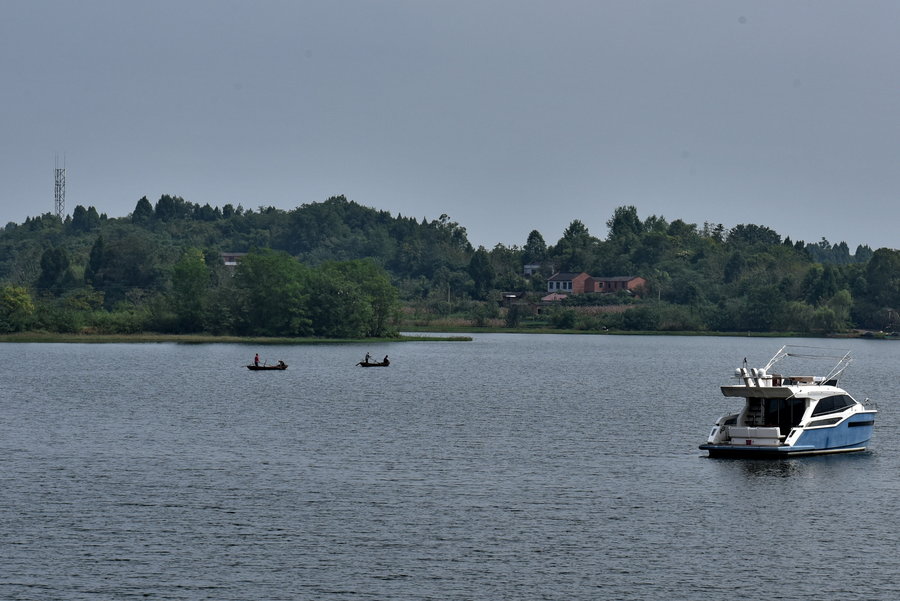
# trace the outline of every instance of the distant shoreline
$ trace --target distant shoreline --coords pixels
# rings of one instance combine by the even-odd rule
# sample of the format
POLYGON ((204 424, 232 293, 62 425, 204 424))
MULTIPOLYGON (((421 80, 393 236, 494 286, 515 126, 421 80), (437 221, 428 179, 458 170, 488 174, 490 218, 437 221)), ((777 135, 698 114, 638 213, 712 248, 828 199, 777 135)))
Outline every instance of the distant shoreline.
POLYGON ((256 337, 218 336, 198 334, 184 334, 180 335, 168 334, 144 333, 127 335, 117 334, 70 334, 31 332, 0 335, 0 343, 163 343, 208 344, 228 343, 233 344, 278 345, 339 344, 431 341, 472 341, 472 336, 457 335, 447 336, 423 335, 404 335, 388 338, 333 339, 306 337, 256 337))
POLYGON ((521 327, 517 328, 458 326, 451 325, 417 326, 406 324, 401 329, 406 332, 414 333, 421 332, 437 332, 447 334, 459 333, 468 335, 513 333, 518 334, 558 334, 591 335, 646 336, 676 336, 695 337, 699 336, 720 337, 798 338, 834 338, 857 339, 900 340, 900 335, 892 332, 882 332, 863 330, 833 333, 789 332, 779 331, 767 332, 745 331, 696 331, 692 330, 680 331, 658 330, 609 330, 605 331, 591 330, 521 327))
POLYGON ((858 331, 830 334, 820 334, 793 332, 634 331, 622 330, 607 331, 541 328, 504 328, 490 327, 480 328, 453 326, 424 327, 407 325, 402 328, 405 333, 397 337, 344 339, 305 337, 218 336, 205 334, 161 334, 157 333, 121 334, 71 334, 40 332, 23 332, 0 335, 0 343, 158 343, 213 344, 223 343, 257 345, 295 345, 380 343, 395 342, 442 341, 447 342, 472 341, 474 336, 480 334, 556 334, 589 335, 718 337, 797 338, 840 338, 882 340, 899 340, 899 336, 880 332, 858 331))

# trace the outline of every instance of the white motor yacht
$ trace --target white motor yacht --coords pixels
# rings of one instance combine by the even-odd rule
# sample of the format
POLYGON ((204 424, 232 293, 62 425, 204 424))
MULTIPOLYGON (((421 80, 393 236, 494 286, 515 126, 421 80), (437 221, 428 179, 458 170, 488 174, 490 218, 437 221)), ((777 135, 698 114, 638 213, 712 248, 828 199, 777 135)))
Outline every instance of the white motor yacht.
POLYGON ((877 409, 867 400, 861 404, 838 385, 838 379, 851 361, 849 350, 836 355, 834 350, 786 345, 780 349, 763 368, 749 368, 745 358, 743 366, 734 371, 739 384, 720 387, 724 396, 744 398, 744 405, 740 412, 720 417, 713 427, 705 444, 700 445, 700 449, 708 451, 710 457, 777 457, 863 451, 872 436, 877 409), (795 372, 773 373, 776 364, 789 357, 838 363, 824 376, 799 375, 795 372))

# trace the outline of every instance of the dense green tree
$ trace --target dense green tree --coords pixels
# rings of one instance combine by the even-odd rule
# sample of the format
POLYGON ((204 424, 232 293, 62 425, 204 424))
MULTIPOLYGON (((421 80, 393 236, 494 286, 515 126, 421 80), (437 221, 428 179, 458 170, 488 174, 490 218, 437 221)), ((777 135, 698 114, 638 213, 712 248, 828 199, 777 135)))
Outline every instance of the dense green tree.
POLYGON ((523 271, 523 251, 514 246, 508 247, 502 244, 496 244, 488 253, 490 262, 495 276, 491 287, 503 290, 525 290, 528 286, 523 271))
POLYGON ((368 324, 372 321, 372 306, 368 303, 365 295, 358 285, 333 264, 325 264, 311 274, 310 284, 309 313, 313 334, 323 337, 346 338, 361 338, 366 336, 368 324))
POLYGON ((626 310, 623 314, 623 325, 626 330, 657 330, 659 326, 659 313, 657 309, 648 305, 644 305, 626 310))
POLYGON ((34 304, 27 290, 23 287, 7 285, 0 287, 0 332, 6 333, 24 330, 28 320, 35 311, 34 304))
POLYGON ((177 217, 177 211, 175 203, 175 198, 168 195, 163 195, 157 202, 155 206, 155 210, 154 214, 155 218, 161 221, 171 221, 177 217))
POLYGON ((827 329, 830 332, 846 330, 850 325, 850 312, 852 305, 852 296, 848 290, 843 289, 838 291, 826 302, 824 306, 831 310, 834 320, 827 329))
POLYGON ((154 213, 153 207, 147 197, 143 196, 137 203, 132 214, 132 222, 135 224, 145 224, 152 220, 154 213))
POLYGON ((747 262, 743 254, 739 251, 734 251, 729 257, 724 267, 724 283, 730 283, 735 282, 740 278, 747 266, 747 262))
POLYGON ((95 207, 91 206, 86 209, 82 205, 77 205, 73 211, 71 223, 71 228, 76 231, 81 232, 89 232, 97 229, 100 225, 101 219, 95 207))
POLYGON ((67 289, 75 287, 77 283, 70 267, 70 261, 68 253, 64 248, 52 247, 44 251, 40 260, 41 274, 36 285, 39 292, 43 294, 58 295, 67 289))
POLYGON ((640 242, 636 247, 632 255, 632 259, 636 267, 641 270, 651 269, 656 265, 663 261, 667 253, 670 249, 670 237, 663 232, 656 229, 653 231, 649 231, 641 237, 640 242))
POLYGON ((577 321, 577 314, 573 309, 561 307, 554 311, 550 315, 550 322, 554 328, 566 330, 570 330, 575 328, 577 321))
POLYGON ((736 325, 741 325, 738 329, 752 331, 772 331, 778 315, 781 310, 785 300, 776 286, 770 284, 751 287, 747 294, 744 309, 740 319, 736 325))
POLYGON ((40 216, 32 218, 28 217, 22 225, 27 231, 34 232, 40 232, 61 231, 63 224, 62 220, 54 214, 48 212, 40 216))
POLYGON ((207 203, 201 207, 195 207, 193 214, 193 219, 201 221, 215 221, 218 219, 222 218, 222 213, 218 208, 214 208, 207 203))
POLYGON ((473 254, 468 266, 468 273, 473 281, 473 298, 480 300, 485 300, 488 293, 493 287, 496 275, 488 254, 482 245, 473 254))
POLYGON ((699 236, 698 230, 696 224, 689 224, 680 219, 675 219, 668 227, 666 233, 671 237, 685 240, 698 238, 699 236))
POLYGON ((674 282, 667 292, 666 298, 672 302, 690 307, 698 307, 704 300, 704 295, 702 289, 697 283, 685 278, 674 282))
POLYGON ((637 209, 633 206, 620 206, 615 209, 613 215, 607 222, 607 226, 609 231, 608 238, 610 240, 629 238, 640 235, 644 231, 644 226, 638 216, 637 209))
POLYGON ((210 275, 203 252, 196 248, 190 248, 183 253, 181 259, 174 265, 172 275, 172 308, 177 316, 179 332, 196 332, 205 330, 205 323, 206 313, 209 307, 210 285, 210 275))
POLYGON ((832 298, 840 290, 840 284, 838 272, 830 263, 823 266, 815 265, 808 270, 804 283, 807 290, 806 300, 812 305, 819 305, 832 298))
POLYGON ((537 229, 530 232, 523 250, 523 259, 525 264, 538 264, 544 261, 547 257, 547 246, 543 237, 537 229))
POLYGON ((104 265, 105 259, 105 244, 102 234, 95 241, 91 248, 88 262, 85 268, 85 282, 90 285, 94 284, 95 279, 104 265))
POLYGON ((506 327, 513 328, 518 328, 520 325, 522 320, 526 315, 528 311, 526 307, 520 304, 512 304, 508 309, 506 314, 505 321, 506 327))
POLYGON ((102 235, 98 237, 91 249, 88 263, 85 269, 85 282, 104 293, 107 309, 129 297, 134 298, 162 290, 165 280, 165 274, 162 265, 168 258, 165 254, 172 249, 162 249, 154 239, 141 231, 133 230, 126 235, 106 242, 102 235))
POLYGON ((155 219, 165 222, 188 218, 193 214, 194 206, 188 203, 181 197, 163 194, 157 202, 155 208, 155 219))
POLYGON ((724 242, 725 238, 725 229, 723 224, 713 224, 709 222, 705 222, 701 232, 702 236, 720 244, 724 242))
POLYGON ((856 263, 867 263, 872 257, 874 253, 870 247, 866 245, 858 245, 856 250, 854 254, 854 259, 856 263))
POLYGON ((875 304, 883 307, 900 308, 900 251, 885 248, 881 248, 875 251, 867 266, 866 273, 867 288, 869 292, 869 299, 875 304))
POLYGON ((872 257, 872 250, 867 246, 862 245, 858 246, 854 255, 850 254, 848 245, 843 241, 833 245, 824 237, 817 244, 805 244, 805 250, 813 261, 824 264, 841 265, 847 265, 855 263, 865 263, 872 257))
POLYGON ((776 317, 774 328, 779 331, 786 331, 807 332, 812 331, 815 309, 806 302, 794 300, 786 302, 781 306, 781 310, 776 317))
POLYGON ((235 269, 235 296, 233 300, 235 326, 240 334, 274 336, 299 336, 310 335, 313 331, 309 311, 309 295, 311 276, 309 269, 286 253, 266 249, 247 254, 235 269))
POLYGON ((319 335, 333 336, 344 327, 334 315, 355 313, 355 316, 340 318, 346 323, 353 322, 352 329, 354 337, 382 337, 396 335, 395 324, 400 307, 396 288, 391 284, 388 274, 372 260, 356 260, 342 262, 330 262, 322 265, 319 275, 319 281, 323 283, 324 295, 314 293, 314 299, 321 299, 321 302, 313 302, 314 309, 325 308, 330 304, 335 305, 335 310, 331 312, 330 326, 321 328, 319 335))
POLYGON ((753 224, 742 224, 736 226, 729 231, 727 241, 728 245, 750 245, 754 244, 771 245, 776 245, 781 243, 781 238, 779 234, 767 227, 753 224))
POLYGON ((596 239, 591 236, 587 227, 578 219, 572 221, 564 231, 562 237, 553 248, 552 257, 558 272, 574 272, 591 271, 595 260, 596 239))

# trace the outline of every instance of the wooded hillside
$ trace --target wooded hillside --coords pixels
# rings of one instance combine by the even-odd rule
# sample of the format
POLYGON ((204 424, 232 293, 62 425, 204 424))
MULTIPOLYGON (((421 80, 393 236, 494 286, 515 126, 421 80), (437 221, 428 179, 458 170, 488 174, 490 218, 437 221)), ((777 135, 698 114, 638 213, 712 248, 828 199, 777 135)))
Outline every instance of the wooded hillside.
POLYGON ((401 305, 436 315, 460 313, 477 325, 493 318, 516 326, 533 314, 518 307, 508 311, 498 306, 501 291, 532 291, 531 299, 539 298, 553 272, 583 272, 602 277, 636 275, 648 280, 638 295, 581 295, 542 309, 543 318, 560 327, 598 329, 835 332, 854 327, 892 331, 900 301, 900 252, 859 246, 852 255, 846 244, 792 242, 765 225, 744 224, 728 229, 718 224, 695 225, 654 215, 641 218, 634 206, 618 207, 606 223, 607 236, 598 238, 579 220, 572 221, 558 241, 548 244, 537 229, 523 235, 522 246, 472 247, 462 226, 444 215, 432 220, 397 215, 363 206, 341 196, 287 210, 194 204, 176 196, 163 195, 155 204, 141 197, 130 216, 115 219, 79 205, 64 222, 49 213, 0 230, 0 331, 43 330, 58 332, 205 332, 219 334, 344 337, 385 336, 396 332, 401 305), (235 268, 224 265, 221 253, 247 253, 235 268), (526 263, 541 266, 532 277, 522 273, 526 263), (617 311, 584 309, 619 304, 617 311))

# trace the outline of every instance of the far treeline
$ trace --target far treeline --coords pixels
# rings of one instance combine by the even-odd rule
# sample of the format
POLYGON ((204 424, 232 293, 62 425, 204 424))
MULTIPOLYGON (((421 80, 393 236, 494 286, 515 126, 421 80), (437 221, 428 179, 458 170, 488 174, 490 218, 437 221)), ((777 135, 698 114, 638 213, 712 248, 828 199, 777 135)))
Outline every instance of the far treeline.
POLYGON ((509 327, 548 327, 594 331, 606 330, 833 333, 854 329, 893 331, 900 305, 900 251, 859 246, 852 255, 846 244, 792 242, 766 226, 746 224, 727 229, 720 224, 692 224, 655 215, 640 219, 634 206, 617 207, 608 221, 606 239, 595 237, 581 221, 574 220, 555 244, 548 244, 537 229, 530 232, 520 246, 472 247, 464 228, 445 215, 433 220, 396 216, 337 197, 285 211, 269 207, 202 206, 165 194, 154 204, 142 197, 129 217, 111 218, 79 205, 64 221, 50 213, 6 226, 0 233, 0 333, 31 331, 70 333, 204 333, 219 335, 349 338, 394 336, 402 325, 443 324, 509 327), (585 272, 595 277, 640 276, 647 284, 635 293, 583 294, 552 303, 539 302, 554 272, 585 272), (237 266, 225 265, 223 255, 239 253, 237 266), (516 292, 517 302, 501 304, 504 292, 516 292), (524 275, 525 265, 535 266, 533 275, 524 275))

